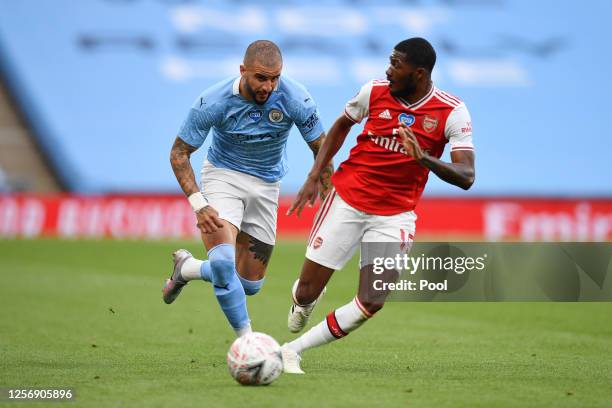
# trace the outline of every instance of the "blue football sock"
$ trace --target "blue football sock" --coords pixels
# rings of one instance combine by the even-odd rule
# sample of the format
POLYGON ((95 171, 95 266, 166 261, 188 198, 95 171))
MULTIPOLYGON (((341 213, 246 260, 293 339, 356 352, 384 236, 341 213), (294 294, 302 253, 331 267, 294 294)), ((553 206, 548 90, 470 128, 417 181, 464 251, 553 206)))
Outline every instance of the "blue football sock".
POLYGON ((203 280, 208 282, 212 282, 212 273, 210 263, 210 261, 205 259, 200 267, 200 274, 203 280))
MULTIPOLYGON (((238 274, 238 276, 247 296, 254 295, 260 291, 264 283, 265 278, 258 280, 249 280, 242 277, 238 274)), ((200 274, 203 280, 208 282, 212 282, 212 272, 209 260, 205 260, 200 267, 200 274)))
POLYGON ((263 278, 259 280, 249 280, 244 278, 238 274, 238 276, 246 294, 250 296, 255 294, 258 293, 263 285, 265 278, 263 278))
POLYGON ((217 298, 219 304, 231 326, 237 331, 250 325, 250 321, 246 305, 246 295, 238 276, 235 266, 235 249, 233 245, 227 244, 221 244, 212 248, 208 253, 214 292, 217 298))

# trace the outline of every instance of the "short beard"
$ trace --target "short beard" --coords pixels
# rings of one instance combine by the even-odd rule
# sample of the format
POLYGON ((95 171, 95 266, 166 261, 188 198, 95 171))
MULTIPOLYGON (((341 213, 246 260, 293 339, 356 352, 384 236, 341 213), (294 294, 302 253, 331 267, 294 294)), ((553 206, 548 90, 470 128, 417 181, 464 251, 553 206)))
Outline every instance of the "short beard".
POLYGON ((247 92, 250 96, 253 101, 254 102, 258 105, 264 105, 267 101, 268 100, 270 95, 269 94, 265 101, 261 102, 258 101, 257 98, 256 94, 249 85, 246 79, 244 84, 247 92))
POLYGON ((416 92, 417 86, 416 82, 412 83, 409 83, 405 85, 402 89, 395 91, 391 91, 391 95, 395 97, 406 97, 416 92))

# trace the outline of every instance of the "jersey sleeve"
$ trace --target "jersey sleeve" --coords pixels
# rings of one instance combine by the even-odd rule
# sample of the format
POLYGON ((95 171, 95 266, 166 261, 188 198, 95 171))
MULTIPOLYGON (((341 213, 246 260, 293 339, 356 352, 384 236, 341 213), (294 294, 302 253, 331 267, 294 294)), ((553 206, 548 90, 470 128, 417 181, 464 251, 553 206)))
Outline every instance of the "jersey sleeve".
POLYGON ((360 123, 363 119, 369 115, 369 109, 370 97, 373 85, 372 82, 368 82, 367 84, 363 85, 359 92, 353 98, 349 100, 345 106, 344 114, 352 121, 355 123, 360 123))
POLYGON ((209 132, 210 128, 216 124, 216 117, 215 106, 207 104, 204 96, 202 94, 194 103, 191 108, 178 133, 178 135, 183 141, 192 146, 197 148, 201 146, 205 141, 209 132))
POLYGON ((462 103, 454 109, 447 118, 445 129, 445 135, 451 146, 451 151, 465 150, 472 151, 475 149, 472 140, 472 124, 469 112, 465 104, 462 103))
POLYGON ((323 125, 320 119, 320 115, 316 104, 308 92, 304 92, 303 98, 301 98, 297 113, 294 121, 303 138, 306 142, 310 142, 319 138, 324 131, 323 125))

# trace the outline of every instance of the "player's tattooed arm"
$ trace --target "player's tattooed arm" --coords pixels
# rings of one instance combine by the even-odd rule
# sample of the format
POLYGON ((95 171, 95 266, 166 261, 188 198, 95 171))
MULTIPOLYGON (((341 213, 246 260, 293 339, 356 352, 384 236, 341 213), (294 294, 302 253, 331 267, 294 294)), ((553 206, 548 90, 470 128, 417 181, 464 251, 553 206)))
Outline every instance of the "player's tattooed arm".
POLYGON ((186 143, 178 137, 175 140, 171 150, 170 157, 171 165, 178 182, 186 196, 189 196, 194 193, 199 191, 190 161, 190 155, 198 149, 186 143))
MULTIPOLYGON (((200 191, 198 187, 190 160, 190 155, 198 149, 186 143, 181 138, 177 137, 172 147, 170 155, 170 160, 174 173, 181 188, 187 197, 200 191)), ((218 228, 223 228, 223 223, 219 217, 217 211, 209 205, 208 205, 196 212, 197 226, 204 234, 217 232, 218 228)))
POLYGON ((417 139, 411 129, 406 126, 402 126, 399 130, 403 145, 408 155, 412 157, 422 165, 428 168, 433 172, 441 179, 449 183, 457 186, 467 191, 474 182, 475 178, 474 153, 471 151, 459 151, 451 152, 451 157, 452 163, 445 162, 439 159, 429 155, 427 151, 422 150, 417 139))
MULTIPOLYGON (((328 164, 322 169, 318 180, 320 185, 319 192, 320 199, 323 201, 331 189, 331 177, 334 171, 333 160, 330 160, 328 164)), ((319 138, 313 141, 308 143, 309 146, 313 153, 315 161, 322 145, 325 140, 325 134, 322 134, 319 138)))

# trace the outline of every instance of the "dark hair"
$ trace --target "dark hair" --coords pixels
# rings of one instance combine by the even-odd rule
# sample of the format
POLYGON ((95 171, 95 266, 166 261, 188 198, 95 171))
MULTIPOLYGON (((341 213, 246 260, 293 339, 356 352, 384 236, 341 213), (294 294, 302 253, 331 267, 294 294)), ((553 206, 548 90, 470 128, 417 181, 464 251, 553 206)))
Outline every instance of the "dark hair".
POLYGON ((267 40, 256 40, 248 46, 244 56, 244 64, 247 65, 251 64, 256 61, 261 63, 266 66, 273 66, 279 63, 282 63, 282 56, 279 47, 271 41, 267 40))
POLYGON ((394 47, 395 50, 406 55, 405 61, 413 65, 418 68, 424 68, 431 73, 433 70, 436 60, 436 53, 432 45, 425 39, 418 37, 403 40, 394 47))

